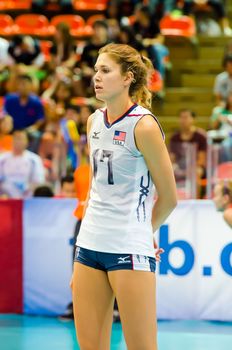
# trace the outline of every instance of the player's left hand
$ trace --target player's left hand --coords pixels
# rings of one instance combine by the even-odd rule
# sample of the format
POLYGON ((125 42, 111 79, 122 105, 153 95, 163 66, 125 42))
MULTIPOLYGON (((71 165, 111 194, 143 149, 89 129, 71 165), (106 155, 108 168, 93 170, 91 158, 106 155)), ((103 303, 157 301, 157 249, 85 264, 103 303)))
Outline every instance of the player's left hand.
POLYGON ((161 256, 160 256, 163 252, 164 254, 164 249, 163 249, 159 247, 158 246, 156 241, 154 238, 155 257, 155 258, 157 262, 161 262, 161 256))

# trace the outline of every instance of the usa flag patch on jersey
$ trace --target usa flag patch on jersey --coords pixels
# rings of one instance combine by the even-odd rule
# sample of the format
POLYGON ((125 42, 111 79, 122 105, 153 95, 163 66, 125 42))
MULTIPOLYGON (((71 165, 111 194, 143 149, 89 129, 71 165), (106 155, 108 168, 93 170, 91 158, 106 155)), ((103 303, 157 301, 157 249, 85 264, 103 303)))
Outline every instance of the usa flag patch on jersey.
POLYGON ((113 144, 118 145, 124 146, 126 137, 126 132, 118 131, 116 130, 114 134, 113 140, 113 144))

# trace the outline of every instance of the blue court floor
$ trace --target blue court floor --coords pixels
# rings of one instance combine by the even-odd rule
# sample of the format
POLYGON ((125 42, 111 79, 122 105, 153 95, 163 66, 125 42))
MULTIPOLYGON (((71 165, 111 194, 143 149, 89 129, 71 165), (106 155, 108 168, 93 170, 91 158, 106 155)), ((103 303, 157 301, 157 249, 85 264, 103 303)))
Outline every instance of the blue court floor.
MULTIPOLYGON (((78 350, 79 348, 76 343, 74 325, 72 321, 66 322, 60 321, 56 318, 32 316, 8 315, 0 315, 0 350, 78 350)), ((232 350, 232 323, 214 322, 184 321, 160 321, 158 324, 159 333, 158 337, 159 345, 159 350, 232 350)), ((121 325, 117 323, 113 325, 111 350, 126 350, 126 347, 122 332, 121 325)))

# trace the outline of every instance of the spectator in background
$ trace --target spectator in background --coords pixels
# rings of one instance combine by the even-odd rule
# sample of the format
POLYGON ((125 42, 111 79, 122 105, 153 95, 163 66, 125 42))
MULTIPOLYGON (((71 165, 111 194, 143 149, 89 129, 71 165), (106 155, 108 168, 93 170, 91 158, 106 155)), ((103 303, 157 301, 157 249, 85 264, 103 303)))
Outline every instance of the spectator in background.
POLYGON ((41 67, 44 63, 44 57, 42 53, 41 54, 40 44, 38 40, 29 36, 16 35, 11 41, 10 40, 8 51, 9 54, 14 63, 21 64, 23 64, 27 66, 31 66, 33 65, 37 67, 41 67))
POLYGON ((11 134, 10 134, 13 128, 13 121, 11 117, 9 116, 0 116, 0 154, 4 152, 11 151, 12 151, 13 145, 13 138, 11 134))
POLYGON ((12 152, 7 152, 0 154, 0 195, 6 196, 10 198, 26 198, 32 196, 33 191, 36 186, 45 182, 45 173, 41 158, 37 155, 27 150, 28 142, 26 131, 22 130, 13 132, 13 148, 12 152))
POLYGON ((226 14, 224 2, 223 0, 185 0, 184 2, 183 9, 183 13, 186 15, 194 14, 196 10, 203 10, 204 12, 204 8, 208 8, 212 9, 220 22, 222 29, 224 34, 228 36, 232 36, 232 30, 230 27, 229 20, 226 14))
POLYGON ((82 96, 91 95, 93 94, 93 90, 91 86, 92 78, 94 74, 94 67, 98 54, 99 49, 103 46, 108 43, 109 38, 108 37, 108 26, 106 20, 96 20, 93 25, 93 34, 89 41, 84 48, 79 65, 81 69, 82 96))
POLYGON ((40 127, 44 120, 44 110, 40 98, 36 95, 31 93, 32 89, 32 78, 27 75, 21 75, 17 77, 18 92, 13 94, 9 94, 5 96, 4 107, 4 114, 12 116, 13 122, 13 126, 14 130, 18 130, 31 127, 36 130, 40 127))
POLYGON ((129 45, 133 47, 142 54, 147 55, 147 52, 144 46, 140 40, 139 42, 136 38, 135 33, 132 27, 130 26, 121 26, 121 28, 117 39, 117 43, 129 45))
POLYGON ((76 193, 75 189, 74 176, 71 174, 69 174, 61 178, 61 186, 60 193, 58 196, 58 197, 63 198, 76 198, 76 193))
POLYGON ((54 194, 52 188, 48 185, 44 184, 46 185, 41 185, 36 187, 33 194, 33 197, 54 197, 54 194))
POLYGON ((169 146, 170 156, 173 166, 175 175, 177 181, 182 180, 186 178, 187 168, 186 160, 189 154, 193 155, 194 150, 189 150, 189 145, 195 146, 196 154, 196 178, 199 183, 201 179, 206 177, 206 163, 207 141, 205 130, 195 127, 195 120, 196 116, 194 112, 188 109, 182 109, 179 114, 179 131, 172 135, 169 146))
POLYGON ((229 133, 232 132, 232 90, 231 90, 225 102, 225 106, 218 106, 213 109, 213 112, 210 121, 210 125, 211 129, 223 131, 227 137, 229 133))
POLYGON ((160 31, 158 19, 150 13, 149 7, 140 5, 136 7, 135 16, 135 21, 133 25, 133 29, 136 34, 136 39, 142 43, 147 50, 149 58, 150 58, 153 64, 154 68, 158 70, 164 79, 165 74, 166 62, 169 55, 169 50, 164 44, 164 38, 160 31))
POLYGON ((214 90, 214 96, 215 94, 217 104, 221 105, 225 105, 224 104, 232 90, 232 53, 225 55, 223 62, 224 72, 221 73, 217 75, 215 79, 214 90))
POLYGON ((61 22, 56 27, 56 32, 54 38, 53 44, 50 50, 51 55, 51 59, 49 63, 49 69, 53 72, 54 72, 56 68, 60 66, 65 67, 71 69, 73 68, 76 62, 76 46, 70 33, 70 29, 68 25, 68 24, 61 22))
POLYGON ((223 212, 223 217, 226 223, 232 228, 232 182, 231 180, 225 181, 227 180, 221 180, 215 185, 214 190, 214 195, 213 199, 217 210, 223 212))
POLYGON ((72 83, 70 78, 64 76, 61 78, 56 74, 53 81, 48 89, 44 91, 41 97, 45 106, 47 122, 51 122, 58 121, 63 118, 65 114, 66 106, 69 104, 72 97, 72 83))

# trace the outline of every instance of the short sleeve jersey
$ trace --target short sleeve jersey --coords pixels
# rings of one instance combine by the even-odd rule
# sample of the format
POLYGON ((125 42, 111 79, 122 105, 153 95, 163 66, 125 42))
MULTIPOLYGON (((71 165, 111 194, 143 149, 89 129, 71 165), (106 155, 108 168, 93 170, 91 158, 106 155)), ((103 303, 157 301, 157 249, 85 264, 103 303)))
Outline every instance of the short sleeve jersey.
MULTIPOLYGON (((84 216, 76 244, 81 247, 101 252, 138 254, 150 256, 154 256, 153 235, 151 221, 152 209, 154 201, 154 186, 148 169, 143 156, 136 146, 134 134, 134 130, 139 120, 145 115, 151 114, 151 112, 141 106, 134 104, 126 113, 111 124, 108 123, 106 109, 98 109, 93 116, 91 128, 89 135, 90 153, 90 159, 93 175, 89 200, 85 216, 84 216)), ((153 116, 158 123, 157 119, 153 116)))

